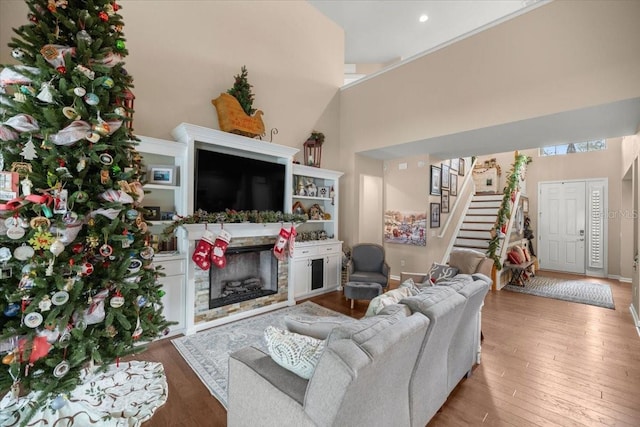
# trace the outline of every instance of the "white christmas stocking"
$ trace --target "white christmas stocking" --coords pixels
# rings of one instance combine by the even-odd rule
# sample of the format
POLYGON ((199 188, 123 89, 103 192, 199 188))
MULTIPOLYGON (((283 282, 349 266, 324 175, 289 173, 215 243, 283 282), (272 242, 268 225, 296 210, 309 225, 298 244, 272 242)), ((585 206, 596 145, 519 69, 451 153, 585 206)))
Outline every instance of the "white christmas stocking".
POLYGON ((273 252, 276 258, 281 261, 286 257, 285 248, 290 236, 290 232, 283 228, 281 229, 275 243, 274 247, 273 252))

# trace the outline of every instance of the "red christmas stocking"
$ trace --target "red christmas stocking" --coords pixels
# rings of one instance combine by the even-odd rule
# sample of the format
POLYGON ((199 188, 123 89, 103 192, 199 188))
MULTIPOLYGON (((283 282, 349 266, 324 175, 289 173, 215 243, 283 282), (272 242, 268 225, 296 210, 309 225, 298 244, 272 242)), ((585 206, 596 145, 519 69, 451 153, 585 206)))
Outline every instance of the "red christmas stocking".
POLYGON ((275 243, 273 252, 276 258, 281 261, 286 257, 285 248, 290 236, 290 232, 283 228, 281 229, 275 243))
POLYGON ((199 241, 192 256, 192 259, 196 264, 199 267, 203 270, 208 270, 210 267, 210 256, 213 246, 214 239, 214 235, 209 231, 205 230, 202 237, 199 241))
POLYGON ((213 245, 213 249, 211 253, 211 260, 213 264, 219 268, 224 268, 226 265, 226 261, 225 252, 230 242, 231 238, 230 233, 224 230, 221 230, 215 241, 213 245))
POLYGON ((289 257, 293 257, 294 254, 295 238, 297 236, 297 232, 296 227, 292 225, 290 230, 289 233, 290 233, 288 241, 289 257))

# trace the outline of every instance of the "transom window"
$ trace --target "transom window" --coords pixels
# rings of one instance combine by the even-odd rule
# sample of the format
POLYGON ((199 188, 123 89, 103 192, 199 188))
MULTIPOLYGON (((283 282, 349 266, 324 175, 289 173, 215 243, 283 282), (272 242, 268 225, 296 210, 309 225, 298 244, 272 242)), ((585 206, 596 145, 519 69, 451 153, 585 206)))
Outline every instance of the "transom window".
POLYGON ((543 147, 539 148, 539 155, 542 156, 565 155, 566 154, 606 150, 606 140, 602 139, 600 140, 588 141, 584 142, 563 144, 543 147))

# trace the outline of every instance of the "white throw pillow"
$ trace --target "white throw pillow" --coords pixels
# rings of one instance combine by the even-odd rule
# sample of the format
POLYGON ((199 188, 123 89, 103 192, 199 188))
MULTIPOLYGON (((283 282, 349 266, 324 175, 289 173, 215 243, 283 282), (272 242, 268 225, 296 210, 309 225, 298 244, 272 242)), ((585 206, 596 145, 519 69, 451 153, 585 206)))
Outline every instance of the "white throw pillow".
POLYGON ((316 365, 325 347, 325 341, 283 330, 272 326, 268 326, 265 331, 265 338, 271 358, 278 364, 284 368, 306 379, 310 379, 313 374, 316 365))

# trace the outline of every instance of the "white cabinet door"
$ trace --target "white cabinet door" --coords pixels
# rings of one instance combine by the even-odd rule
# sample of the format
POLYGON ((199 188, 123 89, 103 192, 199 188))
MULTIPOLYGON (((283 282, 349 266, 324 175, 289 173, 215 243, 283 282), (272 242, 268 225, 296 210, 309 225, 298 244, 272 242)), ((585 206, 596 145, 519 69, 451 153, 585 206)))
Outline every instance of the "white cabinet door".
POLYGON ((325 262, 324 287, 326 289, 337 287, 340 283, 341 275, 340 273, 341 269, 341 258, 339 253, 326 256, 325 262))
POLYGON ((185 276, 166 276, 158 279, 162 286, 162 290, 166 293, 161 299, 164 306, 163 313, 167 321, 176 322, 178 323, 170 326, 170 331, 168 335, 171 336, 183 332, 185 327, 185 297, 184 293, 185 285, 185 276))
POLYGON ((307 294, 310 290, 310 259, 306 257, 302 258, 294 259, 292 265, 293 265, 291 273, 290 282, 293 282, 294 298, 296 298, 302 295, 307 294))

